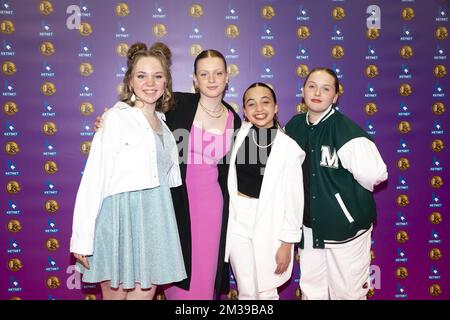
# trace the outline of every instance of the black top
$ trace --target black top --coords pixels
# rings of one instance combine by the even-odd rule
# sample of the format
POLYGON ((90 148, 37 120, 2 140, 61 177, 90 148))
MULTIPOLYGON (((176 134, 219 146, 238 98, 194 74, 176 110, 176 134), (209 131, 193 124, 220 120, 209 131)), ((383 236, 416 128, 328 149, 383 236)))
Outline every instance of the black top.
POLYGON ((239 192, 253 198, 259 198, 265 169, 277 131, 277 127, 275 125, 269 129, 252 126, 239 149, 236 156, 237 187, 239 192))

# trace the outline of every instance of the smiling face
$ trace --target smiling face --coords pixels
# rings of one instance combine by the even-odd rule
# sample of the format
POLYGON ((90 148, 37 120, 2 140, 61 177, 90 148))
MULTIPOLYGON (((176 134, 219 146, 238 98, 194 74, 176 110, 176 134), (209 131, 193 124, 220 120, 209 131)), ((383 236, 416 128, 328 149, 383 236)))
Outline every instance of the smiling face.
POLYGON ((226 67, 222 59, 218 57, 204 57, 206 58, 199 59, 196 63, 196 72, 194 75, 194 83, 199 90, 201 94, 209 98, 213 98, 222 97, 224 91, 228 80, 228 76, 227 72, 226 67))
POLYGON ((332 103, 336 103, 338 99, 338 93, 336 90, 336 81, 332 75, 323 70, 319 70, 310 74, 303 88, 302 96, 310 114, 316 116, 320 116, 332 103))
POLYGON ((129 85, 136 95, 138 100, 142 102, 144 106, 151 105, 155 105, 157 100, 163 95, 166 85, 167 80, 162 66, 159 60, 154 57, 141 57, 136 63, 130 79, 129 85))
POLYGON ((244 97, 244 114, 248 121, 249 121, 254 125, 259 128, 271 128, 274 124, 274 118, 278 110, 278 106, 275 101, 275 98, 272 93, 268 88, 261 86, 256 86, 246 90, 244 97))

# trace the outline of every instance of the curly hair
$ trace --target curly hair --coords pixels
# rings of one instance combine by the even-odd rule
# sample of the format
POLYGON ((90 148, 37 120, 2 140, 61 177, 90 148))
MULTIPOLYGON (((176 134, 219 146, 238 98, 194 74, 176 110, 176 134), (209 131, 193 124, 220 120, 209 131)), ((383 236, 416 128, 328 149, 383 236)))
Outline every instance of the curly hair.
POLYGON ((168 46, 163 43, 159 42, 154 43, 149 49, 145 43, 137 42, 130 47, 127 53, 127 70, 123 79, 123 86, 122 91, 119 96, 119 100, 125 102, 133 107, 136 104, 130 100, 133 92, 129 84, 135 67, 140 58, 145 57, 154 57, 160 62, 163 68, 164 74, 167 80, 163 96, 156 102, 155 110, 162 112, 166 112, 170 110, 174 103, 172 87, 172 78, 170 68, 172 63, 171 58, 171 52, 168 46))

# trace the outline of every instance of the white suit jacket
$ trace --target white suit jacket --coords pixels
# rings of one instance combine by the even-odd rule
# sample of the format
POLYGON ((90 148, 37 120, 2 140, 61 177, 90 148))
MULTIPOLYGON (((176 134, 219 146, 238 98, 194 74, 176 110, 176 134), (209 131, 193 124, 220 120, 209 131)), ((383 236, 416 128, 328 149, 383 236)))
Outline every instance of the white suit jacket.
MULTIPOLYGON (((290 278, 292 272, 294 247, 292 245, 291 262, 286 272, 281 275, 274 275, 276 267, 275 255, 282 241, 290 243, 298 243, 301 238, 302 230, 304 199, 302 165, 305 158, 305 153, 294 140, 289 137, 282 131, 278 129, 265 169, 252 236, 258 285, 260 291, 269 290, 280 286, 290 278)), ((238 195, 236 169, 236 158, 238 149, 242 144, 252 125, 246 121, 242 126, 238 134, 231 154, 228 181, 228 189, 230 196, 229 216, 225 254, 225 261, 228 261, 230 249, 230 236, 237 228, 237 200, 238 195)))
MULTIPOLYGON (((70 251, 76 253, 89 255, 93 253, 93 247, 95 227, 95 222, 103 201, 108 196, 124 192, 140 190, 156 187, 160 185, 158 174, 155 138, 152 128, 141 111, 123 102, 119 102, 104 114, 103 126, 94 136, 86 165, 77 194, 75 203, 70 251)), ((178 153, 174 137, 170 135, 173 142, 173 147, 170 151, 171 157, 171 168, 167 174, 169 186, 173 187, 181 185, 181 177, 178 162, 178 153)), ((164 114, 157 112, 159 118, 164 120, 164 114)), ((162 120, 162 125, 169 130, 162 120)))

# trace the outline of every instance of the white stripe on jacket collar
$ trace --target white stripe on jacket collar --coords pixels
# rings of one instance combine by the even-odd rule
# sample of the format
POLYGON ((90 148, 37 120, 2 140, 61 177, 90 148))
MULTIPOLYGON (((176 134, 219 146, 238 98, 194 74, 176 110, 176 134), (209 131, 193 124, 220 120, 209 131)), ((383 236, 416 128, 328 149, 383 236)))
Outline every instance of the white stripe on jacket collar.
MULTIPOLYGON (((321 116, 316 122, 312 124, 313 126, 319 124, 320 122, 324 121, 335 112, 334 108, 332 103, 325 111, 321 116)), ((306 115, 306 122, 308 125, 312 125, 311 124, 308 119, 309 115, 309 110, 306 115)))

